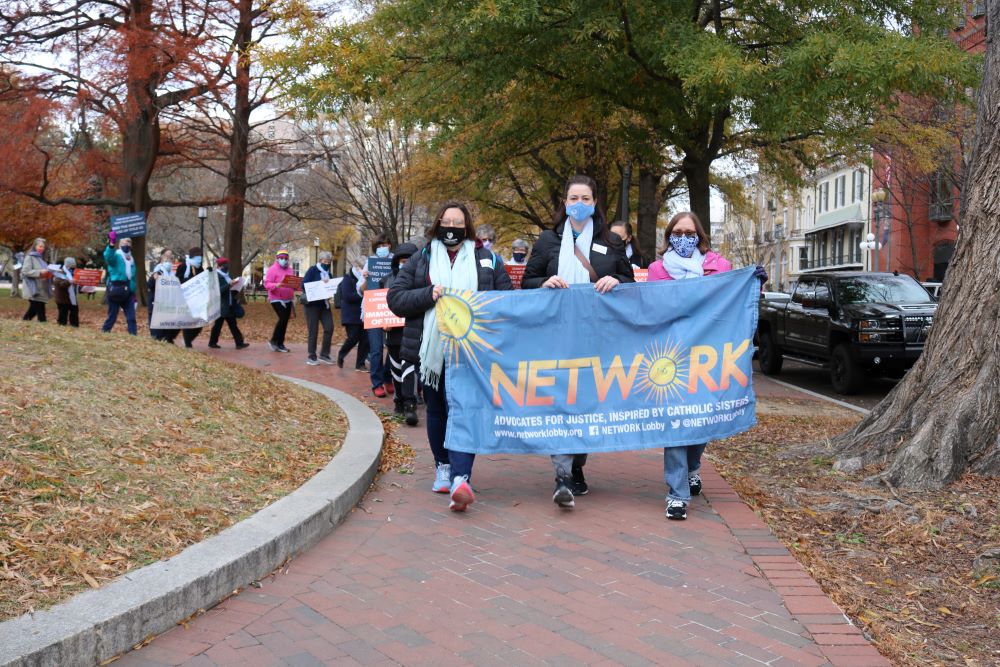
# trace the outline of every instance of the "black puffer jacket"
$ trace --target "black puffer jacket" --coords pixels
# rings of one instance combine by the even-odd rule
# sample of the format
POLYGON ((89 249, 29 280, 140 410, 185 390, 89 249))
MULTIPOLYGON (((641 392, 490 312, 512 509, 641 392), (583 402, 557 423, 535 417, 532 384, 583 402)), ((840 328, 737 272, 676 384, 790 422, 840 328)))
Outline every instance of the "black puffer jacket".
MULTIPOLYGON (((422 338, 424 314, 435 305, 432 297, 433 287, 429 274, 430 250, 429 244, 415 255, 402 267, 389 289, 387 301, 389 307, 397 316, 406 318, 401 349, 401 354, 404 359, 415 363, 419 361, 419 352, 422 338)), ((496 255, 477 244, 475 253, 478 275, 478 291, 501 290, 512 290, 512 284, 503 264, 496 255)))
MULTIPOLYGON (((634 282, 634 277, 630 262, 625 255, 624 243, 618 235, 605 233, 606 228, 601 224, 595 224, 594 237, 588 258, 598 277, 613 276, 621 282, 634 282)), ((521 289, 539 288, 549 278, 558 274, 559 255, 563 232, 567 223, 563 222, 553 230, 543 231, 534 246, 526 267, 521 289)))
MULTIPOLYGON (((399 264, 402 259, 408 259, 414 254, 418 252, 418 248, 414 244, 408 243, 403 243, 397 247, 391 261, 392 273, 382 279, 379 285, 379 289, 391 289, 392 285, 396 282, 400 268, 399 264)), ((403 327, 396 327, 385 329, 386 341, 386 345, 393 347, 401 346, 403 337, 403 327)))

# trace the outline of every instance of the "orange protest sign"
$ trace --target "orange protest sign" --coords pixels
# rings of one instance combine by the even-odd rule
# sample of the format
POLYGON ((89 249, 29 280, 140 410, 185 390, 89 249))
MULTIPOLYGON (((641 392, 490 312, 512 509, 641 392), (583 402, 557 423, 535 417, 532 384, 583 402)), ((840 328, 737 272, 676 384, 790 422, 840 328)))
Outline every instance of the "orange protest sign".
POLYGON ((83 287, 96 287, 100 285, 101 271, 100 269, 76 269, 73 273, 73 281, 75 285, 83 287))
POLYGON ((648 282, 648 269, 633 269, 634 276, 635 282, 648 282))
POLYGON ((515 289, 521 289, 521 285, 525 271, 526 265, 516 265, 506 264, 506 269, 515 289))
POLYGON ((286 275, 280 284, 280 286, 284 287, 291 288, 295 291, 302 291, 302 277, 289 275, 286 275))
POLYGON ((363 303, 364 329, 392 328, 403 327, 406 319, 396 316, 389 308, 386 301, 387 289, 369 290, 364 291, 363 303))

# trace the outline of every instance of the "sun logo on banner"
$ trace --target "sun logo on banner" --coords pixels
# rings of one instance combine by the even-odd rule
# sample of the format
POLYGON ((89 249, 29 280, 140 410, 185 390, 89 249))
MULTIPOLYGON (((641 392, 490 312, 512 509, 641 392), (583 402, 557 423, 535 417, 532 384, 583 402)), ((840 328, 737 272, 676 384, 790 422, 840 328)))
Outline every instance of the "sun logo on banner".
POLYGON ((460 352, 470 359, 482 370, 482 366, 478 358, 478 352, 487 351, 500 355, 501 353, 483 337, 496 332, 485 325, 503 321, 499 319, 488 319, 489 313, 485 307, 503 297, 484 292, 479 292, 468 290, 463 291, 447 289, 437 302, 436 306, 438 327, 442 335, 446 355, 451 362, 457 361, 460 352))
POLYGON ((637 390, 645 393, 647 400, 655 399, 657 405, 666 402, 672 398, 680 398, 687 385, 688 364, 687 356, 682 354, 682 349, 679 342, 671 344, 669 340, 662 344, 658 342, 647 348, 639 372, 637 390))

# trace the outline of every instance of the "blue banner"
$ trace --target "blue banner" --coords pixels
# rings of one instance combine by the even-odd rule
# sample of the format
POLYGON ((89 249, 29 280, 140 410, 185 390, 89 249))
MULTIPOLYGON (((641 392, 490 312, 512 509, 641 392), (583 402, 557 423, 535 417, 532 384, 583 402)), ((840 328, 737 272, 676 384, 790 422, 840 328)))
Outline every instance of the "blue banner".
POLYGON ((760 285, 751 268, 695 279, 618 285, 610 294, 599 295, 592 286, 500 292, 447 291, 437 302, 437 315, 446 350, 446 385, 449 407, 446 447, 453 450, 483 454, 506 453, 539 454, 605 452, 703 443, 745 431, 756 423, 751 364, 760 285))
POLYGON ((145 211, 125 214, 117 215, 111 217, 111 227, 116 233, 119 238, 133 238, 146 236, 146 216, 145 211))

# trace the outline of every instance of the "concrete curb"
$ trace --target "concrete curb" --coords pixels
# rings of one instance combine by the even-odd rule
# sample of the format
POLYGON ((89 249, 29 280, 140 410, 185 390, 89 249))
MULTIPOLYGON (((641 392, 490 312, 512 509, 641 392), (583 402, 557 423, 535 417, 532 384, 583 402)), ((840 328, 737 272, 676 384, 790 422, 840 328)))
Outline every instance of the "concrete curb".
POLYGON ((119 654, 149 637, 164 632, 201 609, 208 609, 236 589, 265 576, 290 557, 310 547, 332 531, 362 498, 377 473, 384 436, 383 424, 369 408, 348 394, 319 384, 285 376, 277 376, 321 394, 338 404, 349 420, 349 430, 341 449, 325 468, 292 493, 215 536, 190 547, 169 560, 157 562, 127 574, 101 589, 84 592, 63 604, 0 624, 0 663, 3 667, 68 666, 92 666, 119 654))

